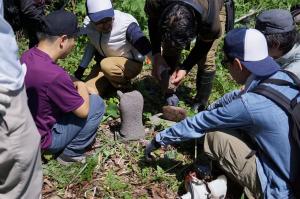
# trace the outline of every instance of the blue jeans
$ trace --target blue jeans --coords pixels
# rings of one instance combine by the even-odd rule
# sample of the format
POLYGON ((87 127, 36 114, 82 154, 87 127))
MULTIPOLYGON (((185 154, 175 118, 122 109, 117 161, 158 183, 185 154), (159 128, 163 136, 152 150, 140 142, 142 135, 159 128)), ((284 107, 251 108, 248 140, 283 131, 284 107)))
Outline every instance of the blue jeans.
POLYGON ((100 123, 105 111, 105 105, 102 99, 99 95, 90 95, 90 102, 89 113, 87 118, 80 118, 76 116, 72 113, 69 113, 61 118, 52 128, 52 141, 51 145, 48 150, 53 153, 58 153, 62 152, 64 155, 73 157, 80 156, 85 153, 85 148, 89 146, 93 141, 96 135, 97 129, 100 123))

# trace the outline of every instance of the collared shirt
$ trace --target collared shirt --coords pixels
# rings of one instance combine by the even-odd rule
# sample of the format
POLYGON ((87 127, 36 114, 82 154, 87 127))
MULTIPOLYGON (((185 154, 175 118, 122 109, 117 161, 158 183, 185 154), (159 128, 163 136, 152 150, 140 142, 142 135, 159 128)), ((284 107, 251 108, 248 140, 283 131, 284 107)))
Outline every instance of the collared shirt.
MULTIPOLYGON (((288 183, 285 179, 289 179, 294 180, 300 167, 300 152, 293 141, 289 136, 289 127, 288 118, 285 112, 270 100, 260 95, 250 92, 257 84, 259 79, 255 78, 250 81, 244 90, 240 92, 234 92, 219 100, 217 105, 209 111, 204 111, 199 113, 193 117, 186 119, 163 131, 156 135, 156 141, 162 145, 166 145, 194 138, 199 138, 212 131, 219 130, 238 130, 246 134, 261 148, 264 153, 257 156, 257 171, 265 198, 292 198, 292 191, 288 183), (278 165, 276 167, 269 161, 269 157, 278 165), (277 167, 282 171, 278 172, 277 167), (286 176, 282 177, 282 173, 286 176)), ((285 86, 269 85, 291 99, 299 92, 285 86)), ((291 81, 291 79, 284 73, 278 72, 271 77, 291 81)))
POLYGON ((33 118, 41 136, 41 145, 42 149, 46 149, 51 145, 52 139, 52 134, 51 130, 55 123, 65 114, 75 110, 81 106, 84 102, 83 98, 78 93, 70 77, 66 71, 55 63, 49 56, 49 55, 35 47, 22 54, 21 61, 27 64, 27 73, 25 79, 25 84, 28 97, 28 104, 33 118))
POLYGON ((14 33, 11 27, 8 23, 3 17, 3 1, 0 1, 0 57, 0 86, 12 91, 20 89, 23 85, 26 72, 26 65, 21 65, 19 60, 18 53, 18 48, 15 37, 14 33))
POLYGON ((298 78, 300 78, 300 43, 296 43, 291 50, 281 57, 277 59, 276 60, 277 63, 284 69, 292 72, 297 75, 298 78))

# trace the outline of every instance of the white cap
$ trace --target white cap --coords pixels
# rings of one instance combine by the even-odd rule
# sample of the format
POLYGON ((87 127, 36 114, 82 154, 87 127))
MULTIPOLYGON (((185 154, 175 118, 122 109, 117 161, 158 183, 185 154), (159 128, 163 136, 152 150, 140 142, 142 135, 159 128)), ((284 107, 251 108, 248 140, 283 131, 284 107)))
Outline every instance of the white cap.
POLYGON ((278 71, 280 67, 268 54, 268 48, 266 40, 264 35, 256 29, 237 28, 228 32, 224 40, 224 51, 228 58, 234 59, 236 58, 252 73, 257 76, 267 76, 272 74, 278 71))
POLYGON ((114 17, 114 10, 112 4, 110 0, 87 0, 86 4, 88 16, 92 22, 96 22, 100 21, 105 18, 112 17, 110 18, 114 17))

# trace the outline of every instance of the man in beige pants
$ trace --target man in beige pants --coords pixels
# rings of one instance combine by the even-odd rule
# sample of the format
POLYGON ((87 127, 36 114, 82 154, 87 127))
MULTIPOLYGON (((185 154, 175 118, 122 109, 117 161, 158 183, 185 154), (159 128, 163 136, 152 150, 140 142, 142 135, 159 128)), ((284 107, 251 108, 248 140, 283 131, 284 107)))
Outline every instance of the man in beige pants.
POLYGON ((0 172, 0 199, 15 199, 13 198, 35 199, 41 197, 42 180, 42 173, 40 153, 40 136, 34 123, 27 105, 27 98, 24 86, 24 79, 26 71, 25 65, 21 65, 17 56, 18 49, 14 35, 10 25, 3 19, 3 2, 0 0, 0 40, 1 44, 0 49, 0 172))
POLYGON ((81 79, 84 71, 91 61, 94 55, 97 63, 86 80, 87 86, 96 88, 101 96, 103 96, 105 92, 110 93, 111 92, 110 85, 117 89, 127 89, 130 85, 130 80, 137 76, 141 72, 145 56, 151 57, 151 46, 149 41, 142 31, 136 19, 131 15, 114 9, 110 0, 87 0, 86 6, 87 8, 87 16, 84 21, 84 26, 82 33, 87 35, 89 39, 83 56, 80 65, 74 74, 76 78, 81 79))

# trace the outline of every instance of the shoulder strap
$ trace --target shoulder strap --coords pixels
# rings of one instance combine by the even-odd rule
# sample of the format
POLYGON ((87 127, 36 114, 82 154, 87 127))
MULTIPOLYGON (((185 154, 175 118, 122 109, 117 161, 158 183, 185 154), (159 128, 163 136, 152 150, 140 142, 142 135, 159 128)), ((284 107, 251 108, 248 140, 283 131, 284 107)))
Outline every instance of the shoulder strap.
MULTIPOLYGON (((285 96, 274 89, 268 86, 264 85, 258 85, 258 86, 254 88, 251 92, 253 92, 262 95, 266 97, 272 101, 273 101, 279 106, 289 113, 290 115, 291 113, 290 100, 285 96)), ((263 83, 267 82, 266 79, 263 83)))
POLYGON ((285 70, 281 70, 281 72, 283 72, 287 74, 300 89, 300 79, 293 73, 289 71, 285 70))
POLYGON ((263 83, 268 83, 277 85, 282 86, 288 86, 294 89, 295 89, 299 90, 300 88, 300 86, 296 85, 296 84, 285 80, 277 79, 265 79, 267 80, 262 80, 264 81, 260 82, 260 84, 263 83))
POLYGON ((290 86, 292 88, 300 90, 300 79, 293 73, 289 71, 285 70, 282 70, 280 71, 286 74, 291 78, 293 82, 290 82, 285 80, 269 78, 261 81, 260 84, 265 83, 269 83, 281 86, 290 86))
POLYGON ((295 98, 292 99, 294 100, 290 100, 285 96, 271 87, 264 85, 260 85, 258 86, 251 91, 253 92, 262 95, 274 102, 281 108, 286 112, 292 121, 292 135, 296 142, 299 147, 300 145, 300 138, 299 134, 300 134, 298 131, 300 130, 300 118, 298 118, 300 115, 299 111, 300 107, 297 107, 295 110, 296 105, 300 106, 297 102, 297 98, 299 97, 300 93, 297 94, 295 98))
MULTIPOLYGON (((251 91, 260 95, 262 95, 266 97, 275 103, 285 111, 288 115, 290 119, 290 122, 292 122, 291 131, 293 139, 294 139, 298 146, 299 149, 300 145, 300 135, 299 137, 300 131, 299 133, 300 127, 300 106, 299 102, 296 108, 292 107, 292 102, 296 100, 299 97, 300 93, 291 101, 285 96, 271 87, 264 85, 259 85, 251 91)), ((300 182, 299 178, 300 176, 296 176, 296 180, 292 182, 281 172, 283 174, 282 175, 291 186, 296 197, 299 198, 300 196, 300 192, 299 188, 300 182)), ((280 173, 281 170, 278 167, 276 163, 271 159, 269 157, 269 159, 277 169, 280 173)), ((265 80, 264 83, 272 83, 269 81, 265 80)), ((281 83, 286 84, 286 82, 281 82, 277 81, 277 83, 281 83)), ((264 152, 260 150, 258 150, 262 153, 264 152)), ((268 157, 267 153, 265 157, 268 157)), ((297 174, 300 175, 300 173, 297 174)))
POLYGON ((191 6, 198 12, 201 13, 199 14, 206 17, 207 13, 208 12, 204 10, 204 9, 200 4, 200 3, 194 0, 177 0, 174 2, 178 1, 176 2, 183 2, 190 5, 191 6))
POLYGON ((226 10, 226 18, 225 31, 228 32, 234 28, 235 14, 235 10, 234 1, 232 0, 225 0, 224 2, 226 10))
POLYGON ((211 0, 209 1, 208 2, 208 7, 207 18, 207 22, 205 23, 209 24, 213 24, 215 21, 216 15, 220 16, 219 15, 219 12, 215 12, 217 11, 217 6, 218 6, 216 1, 215 0, 211 0))

